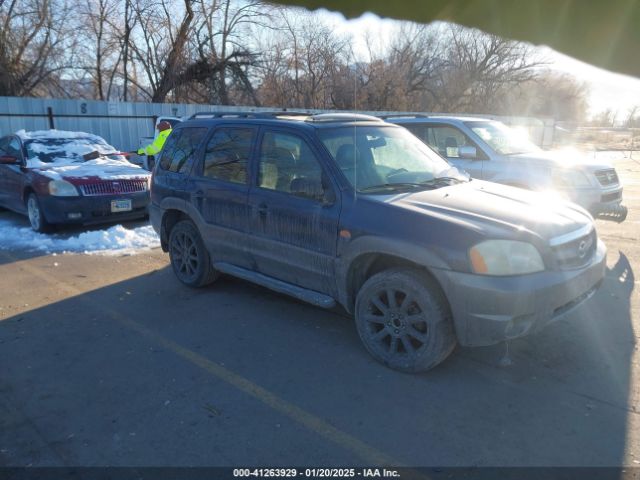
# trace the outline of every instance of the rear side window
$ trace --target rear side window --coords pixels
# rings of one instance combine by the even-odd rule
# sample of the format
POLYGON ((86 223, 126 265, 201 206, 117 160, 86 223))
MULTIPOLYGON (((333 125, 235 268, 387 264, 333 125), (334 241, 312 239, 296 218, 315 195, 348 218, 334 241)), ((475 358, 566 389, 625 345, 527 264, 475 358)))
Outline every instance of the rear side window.
POLYGON ((191 170, 194 154, 203 140, 207 133, 208 129, 204 127, 180 129, 172 133, 167 139, 162 151, 162 156, 159 165, 160 169, 176 173, 187 174, 191 170))
POLYGON ((7 155, 13 156, 19 159, 22 159, 21 144, 17 137, 10 137, 8 142, 5 146, 5 150, 7 155))
POLYGON ((203 176, 219 180, 243 184, 247 184, 247 166, 250 154, 251 147, 255 134, 255 129, 251 128, 235 128, 227 127, 217 129, 209 141, 206 148, 203 171, 203 176))

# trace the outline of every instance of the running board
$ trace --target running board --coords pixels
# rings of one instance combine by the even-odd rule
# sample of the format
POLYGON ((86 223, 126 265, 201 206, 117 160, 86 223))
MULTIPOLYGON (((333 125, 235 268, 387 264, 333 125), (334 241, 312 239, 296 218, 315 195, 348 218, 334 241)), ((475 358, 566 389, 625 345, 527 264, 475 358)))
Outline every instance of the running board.
POLYGON ((291 296, 308 303, 324 308, 333 308, 336 304, 335 300, 331 297, 321 293, 303 288, 265 275, 224 262, 217 262, 212 264, 216 270, 229 275, 258 284, 277 292, 291 296))

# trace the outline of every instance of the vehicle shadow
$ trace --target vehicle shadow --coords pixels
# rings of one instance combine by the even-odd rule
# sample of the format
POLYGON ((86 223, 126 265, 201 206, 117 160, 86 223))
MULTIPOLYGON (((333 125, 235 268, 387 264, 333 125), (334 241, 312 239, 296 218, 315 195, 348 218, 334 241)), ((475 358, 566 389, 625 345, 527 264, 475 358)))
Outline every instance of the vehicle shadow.
MULTIPOLYGON (((558 447, 562 454, 561 465, 583 465, 589 449, 579 452, 577 437, 590 438, 590 442, 602 441, 608 446, 588 461, 589 465, 622 465, 626 441, 627 416, 639 414, 630 385, 634 374, 632 359, 638 348, 631 316, 631 302, 635 281, 633 269, 626 255, 620 251, 615 265, 607 270, 603 286, 593 298, 564 319, 530 336, 492 347, 459 349, 459 358, 493 369, 503 381, 524 386, 547 404, 537 408, 562 410, 561 401, 572 408, 573 418, 564 416, 555 423, 545 423, 535 410, 521 411, 524 420, 539 436, 565 446, 566 450, 558 447), (541 390, 547 392, 540 397, 541 390)), ((535 454, 530 457, 535 464, 535 454)), ((512 406, 512 399, 505 399, 512 406)))
POLYGON ((409 375, 392 371, 375 362, 363 349, 352 322, 342 316, 303 304, 240 280, 223 276, 210 287, 193 291, 177 283, 169 267, 58 301, 0 321, 0 365, 10 365, 0 375, 0 399, 6 408, 0 410, 0 465, 372 465, 369 447, 403 464, 418 466, 619 466, 623 463, 630 415, 638 415, 630 403, 631 358, 635 347, 629 309, 635 274, 622 253, 600 292, 583 309, 534 336, 510 343, 511 367, 499 366, 503 348, 460 349, 446 363, 423 375, 409 375), (318 421, 300 422, 305 414, 328 423, 340 434, 318 427, 318 421))

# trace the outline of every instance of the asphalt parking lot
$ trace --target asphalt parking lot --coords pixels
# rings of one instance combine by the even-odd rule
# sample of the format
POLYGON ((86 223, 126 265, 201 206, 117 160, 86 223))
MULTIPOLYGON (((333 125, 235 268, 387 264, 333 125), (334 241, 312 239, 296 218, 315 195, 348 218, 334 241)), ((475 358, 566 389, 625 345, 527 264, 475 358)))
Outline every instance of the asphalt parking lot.
POLYGON ((323 466, 348 465, 469 466, 640 466, 640 295, 636 275, 640 268, 640 152, 617 159, 616 167, 625 185, 625 201, 631 212, 623 225, 597 221, 597 227, 609 250, 606 282, 592 300, 567 318, 532 336, 492 348, 460 348, 442 365, 426 374, 408 376, 382 367, 365 352, 350 319, 296 301, 242 281, 224 277, 206 289, 192 290, 178 284, 169 267, 167 255, 157 249, 148 253, 116 257, 70 254, 52 256, 16 250, 0 250, 0 465, 69 466, 323 466))

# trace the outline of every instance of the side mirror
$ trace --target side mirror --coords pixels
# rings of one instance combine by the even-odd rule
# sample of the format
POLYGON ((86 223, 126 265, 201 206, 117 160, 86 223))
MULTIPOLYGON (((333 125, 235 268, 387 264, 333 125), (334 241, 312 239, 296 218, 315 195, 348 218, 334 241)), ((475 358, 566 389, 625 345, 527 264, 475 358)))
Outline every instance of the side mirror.
POLYGON ((9 155, 2 155, 4 156, 0 156, 0 164, 11 165, 19 164, 21 163, 19 159, 17 157, 9 155))
POLYGON ((462 146, 458 148, 458 154, 460 158, 467 159, 477 159, 477 151, 475 147, 473 146, 462 146))

